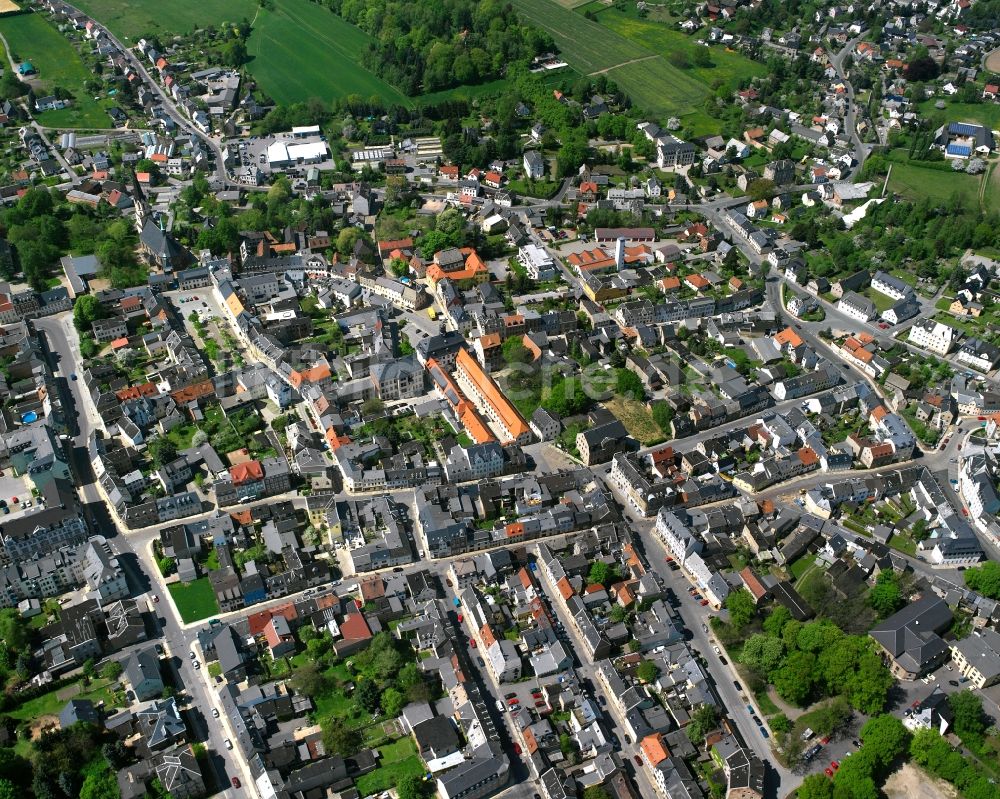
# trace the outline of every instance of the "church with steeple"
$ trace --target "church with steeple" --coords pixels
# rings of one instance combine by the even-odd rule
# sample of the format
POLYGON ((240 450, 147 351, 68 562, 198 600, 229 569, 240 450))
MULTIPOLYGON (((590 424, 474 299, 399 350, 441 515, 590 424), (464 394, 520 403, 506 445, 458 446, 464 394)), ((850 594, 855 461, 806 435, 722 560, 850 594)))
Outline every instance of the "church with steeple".
POLYGON ((146 194, 133 171, 132 178, 132 193, 133 197, 136 229, 139 236, 139 250, 144 260, 150 265, 158 268, 166 273, 185 268, 191 260, 191 256, 157 220, 152 212, 146 194))

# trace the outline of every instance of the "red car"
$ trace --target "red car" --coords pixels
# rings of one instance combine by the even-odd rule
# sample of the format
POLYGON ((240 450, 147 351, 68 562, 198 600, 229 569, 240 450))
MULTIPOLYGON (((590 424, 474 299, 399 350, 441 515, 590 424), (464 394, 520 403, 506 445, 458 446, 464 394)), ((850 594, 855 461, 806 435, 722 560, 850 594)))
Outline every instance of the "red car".
POLYGON ((829 744, 830 739, 829 736, 828 736, 821 739, 821 743, 825 746, 829 744))
POLYGON ((641 757, 638 755, 634 755, 634 759, 636 763, 639 767, 642 767, 643 763, 641 757))
POLYGON ((832 778, 833 776, 833 770, 829 767, 828 767, 824 769, 824 772, 826 776, 832 778))
POLYGON ((236 777, 232 777, 231 779, 231 783, 234 788, 240 788, 241 784, 240 780, 236 777))
POLYGON ((463 619, 463 614, 458 614, 457 619, 458 622, 461 623, 463 622, 464 618, 463 619))
POLYGON ((534 704, 536 708, 546 707, 546 704, 544 700, 536 700, 534 704))
POLYGON ((522 753, 522 749, 520 745, 518 743, 514 742, 513 747, 516 755, 520 756, 522 753))
POLYGON ((673 561, 673 558, 670 556, 666 556, 665 558, 665 562, 670 563, 674 562, 673 561))
POLYGON ((831 762, 830 766, 833 771, 837 771, 839 768, 839 762, 835 760, 836 761, 831 761, 831 762))
POLYGON ((699 604, 702 606, 707 606, 709 603, 710 602, 706 599, 702 599, 699 604))
POLYGON ((475 639, 471 639, 470 642, 470 647, 474 649, 477 648, 477 644, 475 639))
POLYGON ((508 705, 512 705, 511 706, 519 704, 519 698, 515 697, 509 700, 508 701, 508 705))

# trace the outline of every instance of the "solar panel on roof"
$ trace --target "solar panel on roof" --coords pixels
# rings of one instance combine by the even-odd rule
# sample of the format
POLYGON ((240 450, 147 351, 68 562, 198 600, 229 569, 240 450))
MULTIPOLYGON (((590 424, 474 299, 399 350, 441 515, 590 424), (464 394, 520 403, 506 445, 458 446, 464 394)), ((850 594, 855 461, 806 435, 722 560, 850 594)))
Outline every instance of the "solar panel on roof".
POLYGON ((947 154, 957 156, 966 157, 970 156, 972 151, 971 147, 964 145, 952 144, 947 147, 947 154))
POLYGON ((949 132, 959 135, 968 136, 973 136, 976 132, 977 126, 965 123, 952 123, 949 127, 949 132))

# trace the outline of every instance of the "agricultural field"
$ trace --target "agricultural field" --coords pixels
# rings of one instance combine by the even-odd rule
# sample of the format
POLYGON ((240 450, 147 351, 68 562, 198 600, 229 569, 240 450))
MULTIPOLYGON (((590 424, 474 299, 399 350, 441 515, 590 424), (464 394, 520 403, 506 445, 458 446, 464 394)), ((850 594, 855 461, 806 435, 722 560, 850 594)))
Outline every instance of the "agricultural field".
POLYGON ((369 38, 364 32, 341 19, 325 8, 305 0, 284 0, 272 10, 260 9, 248 45, 251 60, 248 67, 262 89, 279 103, 289 103, 317 97, 325 101, 354 94, 367 98, 377 95, 389 104, 412 105, 410 99, 397 89, 369 72, 358 63, 369 38))
POLYGON ((72 93, 75 100, 70 108, 43 112, 36 115, 38 122, 47 127, 109 128, 111 123, 104 109, 114 104, 110 99, 95 100, 84 88, 84 84, 92 75, 72 43, 57 30, 43 15, 35 13, 23 13, 0 17, 0 32, 6 40, 11 56, 16 62, 30 60, 39 73, 32 79, 38 97, 58 86, 72 93))
POLYGON ((198 27, 217 26, 224 22, 238 22, 244 19, 252 20, 258 8, 257 0, 174 0, 168 4, 157 0, 81 0, 74 4, 107 27, 110 32, 127 44, 131 43, 145 35, 186 34, 198 27))
POLYGON ((678 116, 690 130, 691 135, 702 135, 714 131, 719 126, 701 111, 700 107, 714 80, 733 81, 738 77, 762 74, 763 66, 722 48, 711 48, 713 67, 681 69, 667 61, 667 54, 674 51, 689 53, 699 46, 692 39, 659 23, 639 19, 631 13, 609 8, 597 11, 593 3, 586 8, 596 12, 597 22, 586 19, 579 8, 574 12, 555 0, 515 0, 515 5, 524 18, 552 35, 566 61, 582 74, 606 74, 629 94, 636 106, 653 114, 678 116))

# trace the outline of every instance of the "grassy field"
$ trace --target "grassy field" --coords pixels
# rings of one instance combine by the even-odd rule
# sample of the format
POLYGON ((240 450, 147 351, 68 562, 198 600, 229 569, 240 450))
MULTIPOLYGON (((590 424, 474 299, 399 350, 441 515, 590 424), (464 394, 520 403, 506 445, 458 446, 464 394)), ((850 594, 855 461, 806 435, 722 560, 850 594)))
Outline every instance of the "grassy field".
POLYGON ((379 747, 379 766, 373 771, 358 778, 356 786, 359 793, 364 797, 392 789, 402 777, 410 775, 422 776, 424 772, 423 764, 418 756, 413 741, 407 737, 379 747))
POLYGON ((604 403, 608 408, 623 424, 630 435, 645 446, 661 442, 665 439, 664 433, 654 421, 650 412, 643 403, 617 396, 604 403))
POLYGON ((43 15, 33 12, 0 17, 0 32, 6 40, 16 61, 31 61, 38 71, 37 77, 41 90, 36 89, 36 95, 42 96, 42 91, 50 91, 57 85, 71 92, 75 97, 71 108, 37 114, 37 119, 43 126, 56 127, 105 128, 112 126, 104 108, 114 104, 109 100, 95 100, 83 87, 84 82, 92 76, 72 43, 59 32, 43 15))
POLYGON ((165 4, 157 0, 80 0, 76 5, 83 11, 98 20, 119 38, 133 42, 144 35, 173 33, 182 34, 188 33, 198 27, 216 26, 224 22, 238 22, 245 18, 252 21, 258 6, 257 0, 176 0, 165 4))
POLYGON ((357 64, 368 41, 367 35, 321 6, 302 0, 282 0, 273 11, 261 9, 249 40, 248 51, 252 58, 249 68, 263 89, 278 102, 288 103, 319 96, 324 100, 356 94, 366 98, 377 95, 390 104, 411 105, 410 98, 357 64))
POLYGON ((206 576, 186 585, 178 582, 170 584, 168 588, 184 623, 190 623, 216 615, 220 610, 208 577, 206 576))
POLYGON ((101 678, 94 678, 88 687, 84 688, 81 680, 76 686, 65 686, 41 695, 24 703, 14 710, 9 711, 10 716, 19 720, 28 720, 35 719, 48 715, 58 715, 66 705, 70 698, 89 699, 96 703, 103 701, 110 707, 114 704, 114 696, 110 689, 113 681, 106 680, 101 678))
POLYGON ((664 53, 678 50, 689 52, 698 45, 686 36, 657 23, 639 19, 630 14, 607 8, 597 13, 599 22, 592 21, 555 0, 515 0, 514 5, 525 19, 552 35, 568 63, 582 74, 605 73, 629 94, 636 106, 655 114, 679 116, 698 135, 714 130, 718 125, 697 108, 709 92, 709 82, 718 79, 728 80, 737 76, 760 74, 762 67, 734 53, 727 53, 721 48, 712 49, 713 68, 683 70, 669 63, 664 53))
POLYGON ((912 200, 918 200, 924 197, 939 201, 949 200, 956 191, 964 197, 968 208, 978 208, 981 176, 968 175, 964 173, 924 168, 913 163, 899 163, 893 162, 888 189, 912 200))
POLYGON ((993 129, 1000 127, 1000 105, 993 103, 980 103, 968 104, 944 100, 947 104, 945 110, 938 110, 934 105, 940 98, 933 98, 920 103, 917 107, 921 117, 929 118, 942 117, 946 121, 968 122, 981 124, 993 129))

